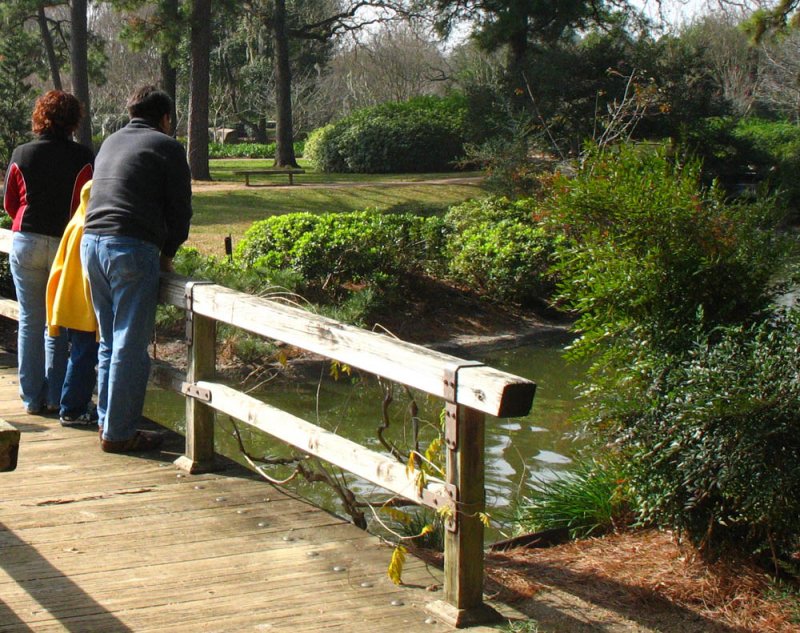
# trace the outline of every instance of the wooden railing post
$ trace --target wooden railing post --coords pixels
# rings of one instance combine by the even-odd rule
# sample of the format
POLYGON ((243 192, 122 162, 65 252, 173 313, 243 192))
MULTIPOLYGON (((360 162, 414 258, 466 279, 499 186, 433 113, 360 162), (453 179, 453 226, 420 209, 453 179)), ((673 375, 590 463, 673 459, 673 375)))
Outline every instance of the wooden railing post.
POLYGON ((446 482, 457 489, 453 519, 445 529, 444 548, 444 600, 431 604, 431 610, 451 625, 460 628, 502 620, 498 613, 483 602, 483 550, 484 528, 481 515, 485 512, 484 468, 485 416, 482 412, 448 403, 446 441, 447 445, 446 482))
POLYGON ((209 472, 216 469, 214 447, 214 410, 203 401, 210 401, 211 393, 196 387, 199 380, 213 380, 216 372, 216 321, 211 318, 195 314, 192 308, 192 298, 195 281, 186 284, 187 338, 188 360, 186 382, 183 387, 183 392, 191 397, 186 397, 186 444, 185 455, 174 461, 179 467, 191 473, 209 472))

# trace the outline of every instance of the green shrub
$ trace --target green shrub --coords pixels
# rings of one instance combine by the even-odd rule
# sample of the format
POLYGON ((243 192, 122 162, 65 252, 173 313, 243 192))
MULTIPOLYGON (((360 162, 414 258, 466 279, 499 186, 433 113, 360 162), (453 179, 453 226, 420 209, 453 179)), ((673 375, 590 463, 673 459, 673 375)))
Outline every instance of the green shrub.
POLYGON ((625 425, 624 442, 628 456, 626 471, 643 520, 678 528, 698 544, 714 551, 732 549, 786 561, 800 548, 800 422, 797 404, 800 400, 800 315, 796 311, 786 314, 780 313, 755 325, 729 327, 696 344, 680 363, 656 363, 660 378, 648 395, 642 394, 640 413, 625 425))
POLYGON ((340 121, 312 133, 308 142, 309 147, 308 156, 318 170, 330 172, 379 173, 408 173, 452 170, 457 160, 463 156, 463 147, 467 137, 465 121, 466 108, 463 99, 454 97, 445 99, 433 97, 420 97, 401 103, 388 103, 358 111, 340 121))
POLYGON ((740 119, 718 117, 698 121, 687 134, 686 141, 702 160, 707 183, 716 178, 729 194, 738 195, 760 183, 769 191, 778 195, 781 203, 790 208, 796 220, 800 211, 800 183, 796 175, 800 169, 800 126, 787 122, 775 122, 752 118, 740 119))
POLYGON ((554 236, 534 221, 535 201, 529 198, 513 202, 505 198, 486 198, 478 201, 470 201, 451 208, 444 219, 451 228, 450 237, 445 251, 449 262, 449 273, 452 278, 498 300, 526 304, 549 297, 553 289, 552 278, 547 274, 552 262, 554 236))
MULTIPOLYGON (((16 299, 16 291, 10 269, 8 254, 3 254, 0 258, 0 296, 16 299)), ((0 228, 10 229, 12 225, 12 218, 5 213, 0 214, 0 228)))
POLYGON ((383 292, 402 284, 404 275, 423 273, 440 265, 445 228, 442 219, 408 214, 383 214, 374 210, 349 213, 318 215, 299 213, 274 216, 254 224, 237 246, 236 261, 246 267, 274 270, 291 269, 304 281, 306 291, 323 294, 331 300, 349 295, 349 289, 365 284, 372 285, 375 290, 383 292))
POLYGON ((800 464, 797 365, 798 336, 796 315, 772 317, 772 304, 786 271, 788 251, 785 240, 775 229, 779 219, 773 200, 756 198, 753 203, 726 203, 718 190, 701 188, 698 162, 679 163, 669 159, 663 148, 622 147, 612 151, 591 151, 574 179, 557 179, 545 207, 569 237, 557 247, 560 298, 579 315, 575 325, 580 334, 572 353, 578 357, 591 354, 592 363, 582 390, 585 397, 584 418, 594 435, 619 452, 641 519, 679 530, 709 550, 734 549, 744 553, 770 552, 786 561, 800 534, 800 497, 796 494, 800 464))
POLYGON ((796 215, 800 208, 800 180, 797 175, 800 171, 800 126, 787 122, 770 122, 754 119, 746 119, 738 123, 733 133, 734 137, 751 149, 747 154, 749 168, 755 170, 756 174, 765 179, 770 189, 777 192, 796 215))
POLYGON ((312 131, 309 135, 305 145, 305 156, 316 168, 327 172, 340 173, 345 171, 345 164, 341 160, 336 147, 336 143, 333 135, 336 128, 332 123, 312 131))
MULTIPOLYGON (((209 143, 209 158, 217 159, 220 158, 252 158, 271 159, 275 157, 276 151, 276 143, 209 143)), ((302 156, 304 149, 304 143, 301 141, 294 141, 294 152, 296 156, 302 156)))
POLYGON ((702 310, 702 328, 707 331, 724 324, 741 323, 770 302, 776 274, 785 263, 786 243, 774 230, 781 217, 773 199, 763 199, 751 204, 726 204, 720 191, 701 187, 699 162, 681 162, 670 159, 664 147, 623 146, 609 151, 590 150, 576 177, 556 177, 550 196, 543 205, 551 220, 570 238, 558 244, 559 295, 563 305, 579 314, 576 328, 582 335, 577 346, 590 354, 629 335, 661 351, 684 351, 692 344, 692 329, 698 310, 702 310))
POLYGON ((187 276, 210 281, 237 290, 260 296, 282 296, 294 294, 300 286, 302 281, 299 276, 288 271, 269 269, 262 267, 242 267, 229 258, 219 258, 212 256, 204 256, 195 248, 182 247, 175 256, 174 264, 177 273, 187 276))

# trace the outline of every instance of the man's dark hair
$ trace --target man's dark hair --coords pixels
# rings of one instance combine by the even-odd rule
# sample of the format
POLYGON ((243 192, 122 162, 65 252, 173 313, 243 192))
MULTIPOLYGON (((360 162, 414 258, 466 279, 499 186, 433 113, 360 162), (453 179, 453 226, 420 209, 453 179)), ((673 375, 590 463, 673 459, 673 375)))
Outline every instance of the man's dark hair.
POLYGON ((143 118, 152 122, 158 122, 166 114, 171 114, 172 110, 172 100, 165 92, 152 85, 147 85, 139 88, 132 93, 127 102, 126 107, 131 118, 143 118))

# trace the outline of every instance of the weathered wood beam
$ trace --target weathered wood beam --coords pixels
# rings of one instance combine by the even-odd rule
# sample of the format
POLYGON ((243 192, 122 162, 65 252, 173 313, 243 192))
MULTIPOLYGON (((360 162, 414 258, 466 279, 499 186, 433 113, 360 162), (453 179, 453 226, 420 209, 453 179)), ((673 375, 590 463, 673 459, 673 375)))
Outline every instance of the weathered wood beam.
POLYGON ((19 321, 19 306, 18 302, 12 299, 4 298, 0 298, 0 316, 19 321))
POLYGON ((0 472, 12 471, 16 469, 20 442, 20 431, 4 420, 0 418, 0 472))
MULTIPOLYGON (((211 284, 194 287, 193 311, 262 336, 283 342, 442 398, 448 398, 447 376, 455 371, 457 375, 456 403, 498 417, 525 416, 531 409, 536 387, 534 382, 483 365, 465 366, 462 359, 381 334, 346 325, 301 309, 211 284)), ((184 290, 187 279, 172 275, 164 275, 161 286, 161 301, 181 307, 185 305, 184 290)))
POLYGON ((444 484, 430 479, 426 489, 430 494, 421 495, 417 481, 418 471, 407 467, 390 457, 380 454, 295 416, 221 384, 199 380, 197 387, 208 391, 211 397, 209 406, 289 444, 310 455, 317 457, 406 498, 435 508, 447 503, 444 484))

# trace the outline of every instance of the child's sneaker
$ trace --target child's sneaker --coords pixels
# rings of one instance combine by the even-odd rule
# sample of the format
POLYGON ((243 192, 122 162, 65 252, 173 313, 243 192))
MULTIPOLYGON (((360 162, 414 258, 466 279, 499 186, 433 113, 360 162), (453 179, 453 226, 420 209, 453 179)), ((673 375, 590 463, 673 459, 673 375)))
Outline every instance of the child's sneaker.
POLYGON ((60 416, 60 421, 61 425, 66 427, 83 426, 97 426, 98 414, 95 406, 90 405, 85 413, 75 416, 70 416, 64 415, 60 416))

